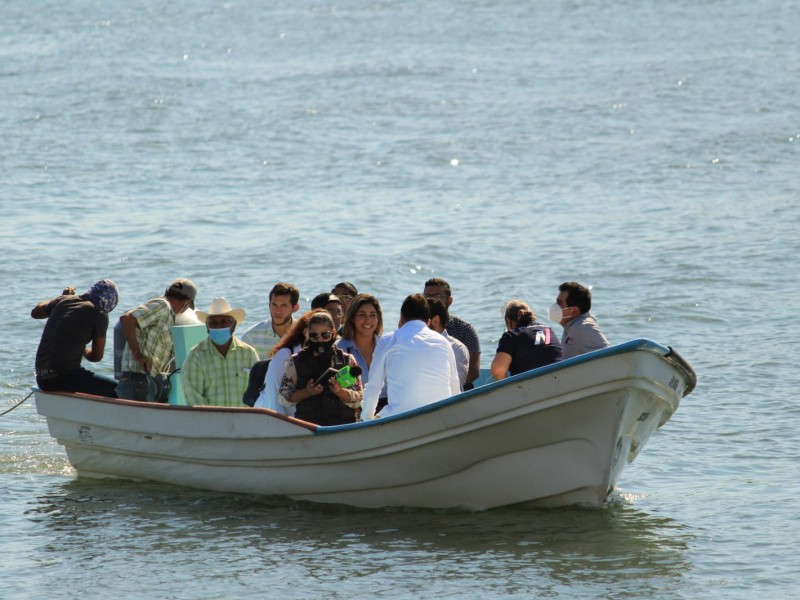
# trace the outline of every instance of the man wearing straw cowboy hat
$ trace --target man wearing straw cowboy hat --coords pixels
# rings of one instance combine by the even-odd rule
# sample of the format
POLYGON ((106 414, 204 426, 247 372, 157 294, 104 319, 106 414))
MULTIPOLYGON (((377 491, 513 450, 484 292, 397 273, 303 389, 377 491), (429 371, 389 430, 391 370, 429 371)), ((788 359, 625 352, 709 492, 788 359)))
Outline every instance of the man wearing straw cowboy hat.
POLYGON ((197 311, 197 318, 207 326, 208 338, 197 344, 189 353, 181 370, 181 377, 186 403, 192 405, 243 406, 242 397, 247 387, 250 369, 259 359, 257 352, 254 348, 233 336, 237 324, 244 322, 245 314, 243 309, 233 309, 225 298, 214 298, 207 313, 197 311))

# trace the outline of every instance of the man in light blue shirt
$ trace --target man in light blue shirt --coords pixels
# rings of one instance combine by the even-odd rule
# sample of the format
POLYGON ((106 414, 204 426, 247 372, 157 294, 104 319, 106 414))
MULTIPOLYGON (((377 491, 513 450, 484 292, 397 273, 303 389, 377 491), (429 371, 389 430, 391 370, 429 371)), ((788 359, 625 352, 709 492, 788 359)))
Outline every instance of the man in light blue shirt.
POLYGON ((380 413, 381 417, 394 415, 426 405, 459 393, 460 386, 455 357, 450 343, 440 334, 428 328, 429 310, 427 301, 422 293, 407 296, 402 306, 399 329, 382 337, 377 345, 370 370, 370 376, 364 392, 361 418, 366 421, 375 417, 375 412, 384 383, 388 383, 388 404, 380 413))
POLYGON ((559 294, 555 303, 549 308, 548 315, 550 319, 559 323, 563 326, 564 330, 561 342, 562 348, 562 360, 607 347, 610 345, 591 312, 591 293, 589 289, 582 285, 575 282, 565 282, 559 288, 559 294))
POLYGON ((273 348, 291 328, 294 322, 293 313, 299 309, 299 291, 293 284, 281 282, 274 285, 269 295, 269 309, 271 318, 260 322, 246 330, 241 337, 241 341, 255 347, 261 360, 266 359, 273 348))

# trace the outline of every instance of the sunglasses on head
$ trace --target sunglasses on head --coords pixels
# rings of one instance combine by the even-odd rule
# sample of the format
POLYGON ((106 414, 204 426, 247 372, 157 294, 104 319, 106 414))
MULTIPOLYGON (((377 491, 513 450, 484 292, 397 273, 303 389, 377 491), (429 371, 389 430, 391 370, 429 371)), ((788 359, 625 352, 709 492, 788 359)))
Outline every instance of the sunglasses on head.
POLYGON ((332 338, 332 331, 325 331, 320 333, 312 332, 308 334, 309 340, 314 340, 321 339, 326 341, 332 338))

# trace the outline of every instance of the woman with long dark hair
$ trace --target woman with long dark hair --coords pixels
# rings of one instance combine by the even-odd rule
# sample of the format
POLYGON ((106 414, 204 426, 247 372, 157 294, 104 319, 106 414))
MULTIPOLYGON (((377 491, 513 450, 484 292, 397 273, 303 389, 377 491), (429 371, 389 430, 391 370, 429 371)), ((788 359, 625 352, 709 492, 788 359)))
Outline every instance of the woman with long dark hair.
MULTIPOLYGON (((355 296, 351 301, 346 315, 341 337, 337 342, 337 346, 354 357, 361 370, 362 384, 366 385, 369 378, 369 372, 374 352, 378 342, 383 333, 383 318, 381 306, 376 296, 361 293, 355 296)), ((377 411, 386 406, 386 387, 383 388, 377 411)))

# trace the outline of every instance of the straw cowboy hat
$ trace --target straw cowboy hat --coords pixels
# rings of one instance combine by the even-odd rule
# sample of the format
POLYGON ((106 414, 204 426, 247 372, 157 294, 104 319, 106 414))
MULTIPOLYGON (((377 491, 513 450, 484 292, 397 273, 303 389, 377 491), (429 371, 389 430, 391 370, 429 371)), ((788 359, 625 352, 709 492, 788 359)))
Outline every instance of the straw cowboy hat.
POLYGON ((243 309, 233 309, 225 298, 215 298, 211 303, 208 312, 196 311, 196 314, 201 323, 205 323, 209 316, 214 316, 223 315, 232 317, 239 324, 244 321, 246 313, 243 309))

